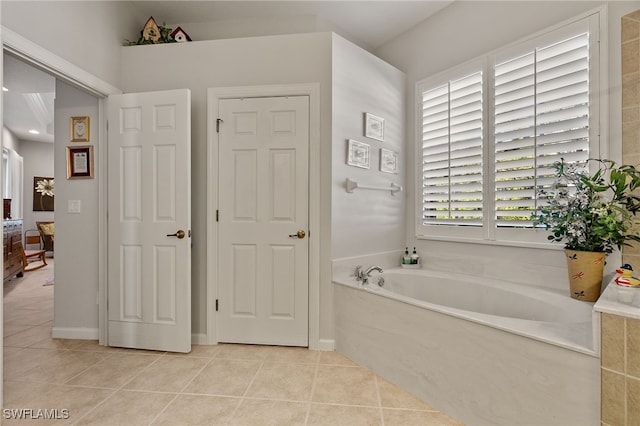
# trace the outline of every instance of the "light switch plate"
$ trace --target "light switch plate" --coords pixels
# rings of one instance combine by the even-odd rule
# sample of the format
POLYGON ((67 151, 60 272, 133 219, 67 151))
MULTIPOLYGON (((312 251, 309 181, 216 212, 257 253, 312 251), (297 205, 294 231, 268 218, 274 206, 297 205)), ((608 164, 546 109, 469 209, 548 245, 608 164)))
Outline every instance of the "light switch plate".
POLYGON ((68 200, 68 213, 72 213, 79 214, 81 211, 81 200, 68 200))

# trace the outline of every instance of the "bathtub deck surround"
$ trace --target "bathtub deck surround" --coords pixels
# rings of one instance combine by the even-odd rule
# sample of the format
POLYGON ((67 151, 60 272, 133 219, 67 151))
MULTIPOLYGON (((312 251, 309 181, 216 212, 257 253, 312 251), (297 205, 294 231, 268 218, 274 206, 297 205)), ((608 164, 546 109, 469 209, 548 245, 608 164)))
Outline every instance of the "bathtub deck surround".
POLYGON ((600 419, 599 400, 599 316, 593 313, 591 304, 571 299, 563 292, 548 288, 539 288, 483 279, 473 276, 451 278, 451 274, 395 268, 384 271, 385 285, 359 288, 353 276, 334 276, 334 301, 336 309, 336 349, 384 377, 397 383, 467 424, 544 425, 598 424, 600 419), (415 300, 431 286, 438 288, 428 296, 437 299, 424 301, 415 300), (435 279, 431 284, 424 280, 428 275, 435 279), (395 289, 403 284, 410 284, 403 290, 395 289))
POLYGON ((640 423, 640 350, 640 295, 636 295, 628 302, 621 302, 617 294, 620 288, 611 281, 594 307, 596 311, 602 314, 602 346, 601 369, 601 420, 603 425, 635 425, 640 423))

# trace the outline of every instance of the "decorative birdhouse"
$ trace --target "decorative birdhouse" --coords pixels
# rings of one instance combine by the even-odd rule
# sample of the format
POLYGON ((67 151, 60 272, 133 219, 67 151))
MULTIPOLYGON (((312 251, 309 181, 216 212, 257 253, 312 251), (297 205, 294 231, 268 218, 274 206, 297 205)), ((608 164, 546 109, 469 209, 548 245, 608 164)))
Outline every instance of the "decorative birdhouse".
POLYGON ((170 35, 176 42, 189 42, 193 40, 190 37, 181 27, 177 27, 170 35))
POLYGON ((150 41, 154 43, 157 43, 161 36, 161 32, 156 22, 153 17, 150 17, 146 23, 142 31, 142 37, 146 40, 150 41))

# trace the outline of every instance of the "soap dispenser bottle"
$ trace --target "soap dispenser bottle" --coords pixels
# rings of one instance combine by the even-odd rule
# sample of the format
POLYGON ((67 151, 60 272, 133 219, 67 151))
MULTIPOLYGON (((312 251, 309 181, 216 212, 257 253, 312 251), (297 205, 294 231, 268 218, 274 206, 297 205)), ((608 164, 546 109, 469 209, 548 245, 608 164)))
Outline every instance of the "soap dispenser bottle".
POLYGON ((411 258, 409 254, 408 247, 406 247, 405 250, 404 255, 402 258, 402 264, 411 264, 411 258))
POLYGON ((416 249, 414 246, 413 252, 410 257, 410 263, 415 265, 419 264, 419 256, 416 251, 416 249))

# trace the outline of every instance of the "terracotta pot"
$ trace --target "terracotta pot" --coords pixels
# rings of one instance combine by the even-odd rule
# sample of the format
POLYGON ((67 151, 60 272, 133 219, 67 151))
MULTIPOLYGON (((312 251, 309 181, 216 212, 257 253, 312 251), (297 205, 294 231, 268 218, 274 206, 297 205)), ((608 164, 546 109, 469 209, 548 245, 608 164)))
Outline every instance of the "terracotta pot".
POLYGON ((570 287, 570 296, 575 299, 584 301, 593 302, 597 300, 601 293, 601 289, 606 253, 600 252, 592 252, 580 251, 565 249, 570 287))

